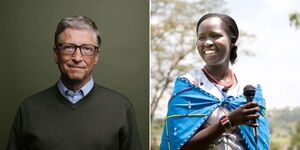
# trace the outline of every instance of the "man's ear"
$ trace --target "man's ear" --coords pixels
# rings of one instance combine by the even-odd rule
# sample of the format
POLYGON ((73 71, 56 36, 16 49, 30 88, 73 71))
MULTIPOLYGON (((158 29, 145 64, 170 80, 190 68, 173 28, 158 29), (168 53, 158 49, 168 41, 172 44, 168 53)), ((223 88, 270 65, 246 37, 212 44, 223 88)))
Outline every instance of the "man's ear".
POLYGON ((95 63, 94 64, 96 65, 100 56, 100 50, 96 53, 95 58, 95 63))
POLYGON ((57 57, 58 53, 57 50, 55 46, 53 46, 53 53, 54 59, 56 64, 58 64, 58 55, 57 57))

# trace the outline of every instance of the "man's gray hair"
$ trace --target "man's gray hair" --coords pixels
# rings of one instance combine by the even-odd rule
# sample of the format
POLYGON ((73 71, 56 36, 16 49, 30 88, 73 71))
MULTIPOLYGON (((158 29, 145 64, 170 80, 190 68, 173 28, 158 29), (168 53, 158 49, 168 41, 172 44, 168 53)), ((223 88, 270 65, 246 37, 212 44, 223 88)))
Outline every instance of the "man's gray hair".
POLYGON ((97 37, 98 47, 100 47, 101 41, 101 39, 100 34, 96 25, 93 20, 85 16, 74 16, 70 17, 67 17, 62 19, 57 26, 57 28, 55 34, 55 46, 58 47, 59 45, 59 37, 62 32, 64 32, 65 29, 70 28, 86 29, 90 29, 95 32, 97 37))

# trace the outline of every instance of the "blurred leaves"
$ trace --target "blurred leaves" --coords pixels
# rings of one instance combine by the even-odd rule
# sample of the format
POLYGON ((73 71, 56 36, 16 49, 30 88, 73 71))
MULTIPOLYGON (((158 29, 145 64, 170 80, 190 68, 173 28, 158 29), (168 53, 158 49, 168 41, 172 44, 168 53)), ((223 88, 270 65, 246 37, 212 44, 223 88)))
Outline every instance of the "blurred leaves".
POLYGON ((297 133, 295 132, 297 127, 297 122, 300 118, 300 109, 299 107, 291 108, 287 107, 285 108, 277 109, 275 108, 268 111, 268 118, 270 127, 271 141, 272 150, 275 149, 285 149, 292 146, 293 145, 291 141, 292 141, 293 135, 296 134, 300 135, 300 132, 297 133))
POLYGON ((296 125, 295 131, 292 136, 291 139, 291 146, 299 150, 300 148, 300 120, 299 120, 296 125))
POLYGON ((300 13, 294 12, 295 13, 291 13, 289 17, 290 25, 295 27, 297 30, 300 26, 300 13))

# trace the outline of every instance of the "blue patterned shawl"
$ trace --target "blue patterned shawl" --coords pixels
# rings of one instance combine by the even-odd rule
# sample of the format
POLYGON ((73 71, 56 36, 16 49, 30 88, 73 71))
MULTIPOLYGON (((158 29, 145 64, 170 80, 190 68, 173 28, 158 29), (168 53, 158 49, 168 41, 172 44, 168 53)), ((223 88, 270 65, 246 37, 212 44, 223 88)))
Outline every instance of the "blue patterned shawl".
MULTIPOLYGON (((207 92, 191 83, 186 79, 181 77, 176 80, 174 89, 170 100, 168 106, 168 112, 165 121, 162 138, 160 150, 180 150, 185 143, 193 136, 210 115, 217 107, 221 106, 225 107, 231 111, 246 103, 246 98, 242 95, 235 97, 231 96, 221 99, 219 99, 207 92)), ((257 122, 260 126, 258 128, 258 150, 265 150, 269 149, 269 133, 268 122, 266 116, 266 112, 265 103, 260 85, 257 85, 254 100, 259 103, 260 111, 260 116, 257 120, 257 122)), ((252 128, 246 125, 239 125, 240 131, 243 138, 243 141, 246 149, 251 150, 255 150, 255 142, 252 128)))

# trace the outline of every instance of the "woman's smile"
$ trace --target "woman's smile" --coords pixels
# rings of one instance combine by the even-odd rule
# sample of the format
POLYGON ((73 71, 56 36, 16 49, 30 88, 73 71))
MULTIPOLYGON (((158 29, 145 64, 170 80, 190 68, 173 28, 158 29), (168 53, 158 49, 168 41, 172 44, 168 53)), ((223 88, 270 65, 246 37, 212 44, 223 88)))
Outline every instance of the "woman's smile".
POLYGON ((217 53, 216 50, 204 50, 204 55, 211 56, 216 54, 217 53))

